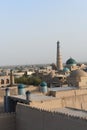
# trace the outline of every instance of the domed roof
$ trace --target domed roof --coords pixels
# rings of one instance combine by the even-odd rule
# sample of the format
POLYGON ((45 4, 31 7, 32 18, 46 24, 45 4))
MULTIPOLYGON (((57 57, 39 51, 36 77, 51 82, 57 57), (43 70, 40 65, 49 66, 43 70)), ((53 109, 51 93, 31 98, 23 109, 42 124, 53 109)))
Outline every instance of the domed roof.
POLYGON ((69 68, 65 67, 63 70, 63 72, 69 72, 70 71, 69 68))
POLYGON ((66 62, 67 65, 72 65, 77 64, 77 63, 73 58, 69 58, 66 62))
POLYGON ((75 70, 71 72, 70 77, 71 78, 72 78, 85 77, 87 77, 87 73, 85 71, 78 69, 79 70, 75 70))
POLYGON ((42 87, 47 86, 47 83, 45 82, 41 82, 40 86, 42 87))
POLYGON ((19 84, 18 87, 20 89, 24 88, 26 86, 23 84, 19 84))

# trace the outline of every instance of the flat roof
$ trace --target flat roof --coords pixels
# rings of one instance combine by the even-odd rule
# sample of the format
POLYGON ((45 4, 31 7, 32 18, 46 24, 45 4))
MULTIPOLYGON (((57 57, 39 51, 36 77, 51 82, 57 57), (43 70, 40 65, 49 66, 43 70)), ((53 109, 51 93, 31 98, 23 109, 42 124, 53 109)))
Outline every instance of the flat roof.
MULTIPOLYGON (((31 103, 33 101, 39 101, 39 102, 41 101, 45 101, 55 99, 53 96, 48 96, 44 95, 40 94, 42 95, 38 94, 32 94, 30 95, 30 99, 31 103)), ((24 101, 25 100, 26 102, 26 95, 16 95, 18 96, 13 95, 11 96, 10 97, 14 100, 23 100, 24 101)))
POLYGON ((61 91, 74 90, 78 88, 74 87, 53 87, 55 88, 50 88, 50 91, 61 91))

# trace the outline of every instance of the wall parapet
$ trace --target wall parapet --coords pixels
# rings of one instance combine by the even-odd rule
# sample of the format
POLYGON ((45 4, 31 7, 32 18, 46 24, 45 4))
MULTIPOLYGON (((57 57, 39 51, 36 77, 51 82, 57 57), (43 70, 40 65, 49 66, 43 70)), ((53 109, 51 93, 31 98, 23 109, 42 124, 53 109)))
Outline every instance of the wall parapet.
POLYGON ((24 104, 18 103, 18 106, 21 106, 21 104, 23 108, 26 107, 24 108, 28 108, 32 110, 33 111, 37 111, 41 113, 42 112, 43 113, 44 112, 52 114, 52 115, 61 116, 64 118, 65 116, 65 118, 69 118, 70 120, 70 118, 74 119, 78 120, 76 119, 83 120, 87 121, 87 111, 78 109, 70 108, 69 107, 63 108, 58 108, 54 109, 50 110, 52 109, 48 110, 50 109, 46 110, 42 108, 37 108, 33 106, 31 106, 24 104))

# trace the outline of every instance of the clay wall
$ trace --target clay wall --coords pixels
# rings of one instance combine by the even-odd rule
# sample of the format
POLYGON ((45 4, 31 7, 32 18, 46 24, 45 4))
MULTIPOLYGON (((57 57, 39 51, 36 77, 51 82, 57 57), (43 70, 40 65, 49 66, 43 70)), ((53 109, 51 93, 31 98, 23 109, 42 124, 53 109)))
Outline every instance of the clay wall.
MULTIPOLYGON (((9 88, 10 90, 10 94, 12 95, 16 95, 18 92, 17 87, 11 87, 9 88)), ((5 95, 5 88, 0 88, 0 97, 6 96, 5 95)))
POLYGON ((15 118, 15 114, 13 113, 9 114, 11 113, 3 113, 1 114, 0 115, 0 130, 16 130, 15 118))
POLYGON ((79 91, 81 90, 77 91, 76 91, 72 93, 76 95, 72 96, 72 95, 67 97, 57 98, 50 100, 43 101, 39 102, 34 102, 34 101, 29 104, 34 107, 38 108, 42 109, 41 108, 45 110, 49 110, 57 108, 69 107, 83 110, 87 110, 87 94, 82 94, 85 92, 83 91, 79 91), (79 95, 80 94, 82 95, 79 95))
POLYGON ((28 129, 33 130, 78 130, 76 129, 81 130, 86 130, 87 128, 87 121, 84 119, 80 119, 75 117, 71 117, 67 115, 61 114, 54 112, 45 111, 38 109, 28 107, 30 106, 18 104, 17 107, 16 122, 16 130, 30 130, 28 129))
POLYGON ((80 95, 87 94, 87 89, 77 89, 75 90, 76 89, 70 90, 60 91, 52 91, 49 93, 55 97, 61 98, 64 97, 76 96, 80 95))

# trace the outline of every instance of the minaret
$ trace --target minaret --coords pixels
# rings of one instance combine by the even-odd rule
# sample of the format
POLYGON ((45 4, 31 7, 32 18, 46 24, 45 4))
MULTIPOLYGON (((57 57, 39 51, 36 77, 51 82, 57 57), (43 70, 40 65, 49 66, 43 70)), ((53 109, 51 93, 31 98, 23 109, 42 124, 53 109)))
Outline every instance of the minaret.
POLYGON ((60 43, 61 42, 57 41, 57 70, 60 71, 58 70, 63 70, 62 58, 60 52, 60 44, 59 46, 60 43))
POLYGON ((10 86, 13 86, 14 85, 14 81, 13 70, 10 70, 10 86))

